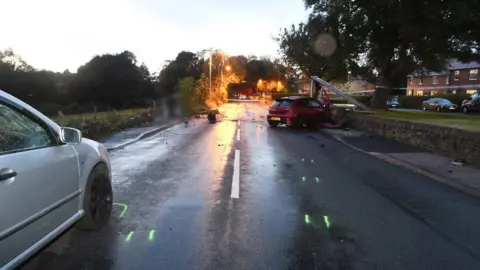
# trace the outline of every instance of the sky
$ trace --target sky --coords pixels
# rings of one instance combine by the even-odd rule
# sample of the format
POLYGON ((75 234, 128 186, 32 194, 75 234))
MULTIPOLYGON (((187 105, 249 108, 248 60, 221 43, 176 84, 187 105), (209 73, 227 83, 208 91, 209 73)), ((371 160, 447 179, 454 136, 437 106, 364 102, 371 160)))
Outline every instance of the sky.
POLYGON ((229 55, 262 55, 277 56, 278 45, 271 39, 283 28, 306 19, 307 15, 302 0, 222 0, 79 0, 0 0, 1 11, 0 22, 2 26, 0 41, 0 49, 11 48, 31 65, 38 69, 46 69, 62 72, 66 69, 76 73, 77 68, 96 55, 107 53, 117 53, 127 50, 132 51, 140 62, 145 62, 152 72, 159 71, 165 60, 174 59, 180 51, 185 50, 194 52, 209 48, 221 49, 229 55))

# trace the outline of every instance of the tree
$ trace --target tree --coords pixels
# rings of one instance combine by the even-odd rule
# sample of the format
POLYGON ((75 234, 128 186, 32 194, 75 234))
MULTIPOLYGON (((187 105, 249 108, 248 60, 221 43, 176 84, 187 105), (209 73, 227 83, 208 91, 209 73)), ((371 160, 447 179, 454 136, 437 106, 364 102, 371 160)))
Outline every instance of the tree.
POLYGON ((181 79, 178 83, 177 87, 180 95, 180 103, 182 110, 186 116, 190 115, 196 94, 195 92, 196 88, 196 82, 195 78, 191 77, 188 77, 181 79))
POLYGON ((177 55, 176 60, 169 61, 165 64, 160 73, 158 77, 158 92, 164 95, 171 95, 175 93, 175 88, 180 80, 187 77, 193 77, 196 79, 200 78, 202 72, 202 68, 204 60, 200 58, 197 54, 191 52, 183 51, 177 55))
POLYGON ((249 86, 254 86, 259 79, 272 80, 268 87, 277 90, 285 86, 287 69, 284 64, 276 59, 272 59, 265 57, 246 57, 242 55, 236 56, 228 56, 220 50, 203 50, 197 53, 182 51, 174 60, 166 62, 159 75, 156 81, 156 91, 167 98, 168 104, 173 110, 175 103, 171 97, 177 93, 181 96, 186 96, 179 87, 187 82, 184 78, 194 78, 198 83, 193 95, 193 102, 199 104, 206 103, 208 106, 213 107, 223 104, 226 100, 228 96, 227 90, 230 84, 238 84, 245 80, 249 86), (230 67, 229 71, 225 68, 230 67), (211 79, 210 76, 210 67, 211 69, 211 79))
POLYGON ((57 102, 58 94, 57 96, 56 85, 57 79, 55 73, 48 71, 37 71, 18 55, 14 53, 12 49, 7 49, 0 52, 0 89, 7 92, 32 105, 37 106, 48 102, 52 103, 57 102))
POLYGON ((316 75, 321 77, 328 81, 341 79, 345 80, 347 77, 347 66, 346 59, 341 48, 336 41, 339 38, 332 35, 338 32, 334 29, 330 29, 323 18, 319 18, 311 17, 307 24, 301 23, 297 25, 292 25, 290 29, 284 29, 276 39, 280 47, 279 52, 284 55, 285 62, 292 68, 291 72, 296 69, 300 70, 304 76, 309 77, 316 75), (316 43, 329 42, 329 46, 334 49, 329 48, 323 52, 315 47, 316 43))
POLYGON ((148 70, 145 65, 137 66, 136 56, 128 50, 119 54, 105 54, 100 56, 96 56, 84 65, 78 68, 77 74, 72 81, 70 85, 73 97, 77 102, 85 104, 92 103, 104 108, 122 108, 136 106, 144 103, 144 99, 153 95, 153 90, 148 70))
POLYGON ((209 96, 210 89, 209 88, 209 81, 208 77, 204 74, 202 73, 199 80, 197 81, 196 92, 198 96, 198 101, 200 104, 204 104, 207 100, 209 96))
MULTIPOLYGON (((283 32, 278 39, 282 53, 302 70, 309 72, 313 70, 328 80, 330 76, 318 71, 323 65, 318 56, 318 52, 312 52, 312 42, 316 42, 323 32, 330 35, 336 40, 339 61, 345 68, 353 73, 369 70, 376 74, 378 86, 370 107, 385 109, 390 87, 399 86, 409 72, 426 70, 438 71, 444 68, 447 60, 454 58, 464 61, 479 59, 479 50, 480 30, 472 27, 480 21, 474 14, 480 12, 480 4, 474 0, 460 1, 447 0, 441 1, 423 1, 403 0, 389 1, 367 0, 361 1, 339 0, 305 0, 306 6, 312 10, 307 23, 283 32), (314 66, 319 65, 319 69, 314 66)), ((341 71, 341 66, 334 70, 341 71)))
POLYGON ((178 91, 178 85, 181 80, 188 77, 192 77, 195 79, 199 79, 202 73, 202 67, 204 63, 202 56, 205 53, 201 52, 196 54, 192 52, 181 51, 174 60, 167 61, 160 72, 155 86, 157 95, 165 99, 171 116, 177 106, 175 95, 178 91))
POLYGON ((154 76, 151 75, 149 70, 145 63, 142 63, 139 67, 139 71, 142 78, 139 95, 141 98, 148 99, 152 99, 156 98, 156 94, 154 90, 154 76))
POLYGON ((34 68, 30 65, 20 56, 14 53, 14 51, 10 48, 8 48, 2 51, 0 49, 0 70, 21 71, 34 71, 34 68))
POLYGON ((245 78, 247 74, 246 67, 248 60, 245 56, 241 55, 237 56, 233 56, 228 58, 228 63, 231 67, 231 73, 233 73, 242 78, 245 78))
POLYGON ((257 83, 259 79, 266 80, 285 80, 284 76, 281 70, 277 67, 279 66, 267 58, 257 60, 250 60, 246 65, 246 74, 245 79, 247 83, 252 84, 257 83))

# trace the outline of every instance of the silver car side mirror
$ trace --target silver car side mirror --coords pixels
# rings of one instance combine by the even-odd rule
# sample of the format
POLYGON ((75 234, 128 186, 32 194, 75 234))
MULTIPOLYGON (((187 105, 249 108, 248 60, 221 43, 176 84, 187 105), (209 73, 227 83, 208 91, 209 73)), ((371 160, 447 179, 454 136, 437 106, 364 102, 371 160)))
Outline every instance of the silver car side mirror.
POLYGON ((72 144, 80 143, 82 139, 82 135, 80 130, 72 128, 64 127, 62 127, 60 131, 60 139, 63 143, 67 143, 72 144))

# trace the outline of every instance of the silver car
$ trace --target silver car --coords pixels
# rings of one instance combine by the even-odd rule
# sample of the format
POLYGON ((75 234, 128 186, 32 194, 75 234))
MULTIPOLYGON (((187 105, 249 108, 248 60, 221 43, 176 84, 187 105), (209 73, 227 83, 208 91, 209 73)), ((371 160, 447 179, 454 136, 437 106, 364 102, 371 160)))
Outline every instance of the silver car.
POLYGON ((94 230, 103 227, 108 221, 111 214, 113 197, 112 193, 110 163, 106 148, 101 144, 82 137, 79 130, 60 127, 51 120, 27 104, 0 90, 0 269, 12 269, 19 265, 66 230, 72 226, 86 230, 94 230))

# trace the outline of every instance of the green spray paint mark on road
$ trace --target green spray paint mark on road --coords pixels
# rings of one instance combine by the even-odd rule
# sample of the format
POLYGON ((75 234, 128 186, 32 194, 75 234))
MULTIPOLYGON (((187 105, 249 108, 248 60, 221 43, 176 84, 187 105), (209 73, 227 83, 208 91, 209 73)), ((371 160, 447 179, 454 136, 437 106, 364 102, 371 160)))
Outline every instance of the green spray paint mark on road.
POLYGON ((309 215, 305 215, 305 222, 306 224, 310 224, 310 220, 309 215))
POLYGON ((316 182, 319 183, 320 181, 318 177, 315 177, 316 182))
POLYGON ((302 181, 305 182, 306 181, 306 177, 302 177, 302 181))
POLYGON ((125 215, 128 208, 128 205, 121 203, 113 203, 113 205, 115 205, 122 206, 123 208, 123 209, 119 217, 123 217, 125 215))
POLYGON ((132 230, 131 232, 129 232, 125 239, 125 242, 129 242, 131 239, 134 233, 132 230))
POLYGON ((330 228, 331 226, 331 224, 329 220, 328 216, 324 216, 324 221, 327 228, 330 228))
POLYGON ((149 234, 148 240, 151 242, 154 241, 156 230, 151 230, 149 234))

